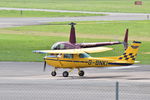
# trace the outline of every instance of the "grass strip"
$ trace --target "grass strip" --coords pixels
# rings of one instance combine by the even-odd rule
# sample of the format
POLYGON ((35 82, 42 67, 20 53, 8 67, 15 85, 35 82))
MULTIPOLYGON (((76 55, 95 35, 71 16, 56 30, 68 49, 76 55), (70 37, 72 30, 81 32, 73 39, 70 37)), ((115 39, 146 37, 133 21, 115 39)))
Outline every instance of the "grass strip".
POLYGON ((70 10, 87 11, 92 11, 109 12, 125 12, 146 13, 150 13, 150 10, 147 9, 150 9, 150 1, 148 0, 140 0, 144 3, 141 5, 134 5, 134 2, 137 0, 0 0, 0 7, 6 7, 23 8, 33 8, 46 9, 63 10, 70 10))
MULTIPOLYGON (((35 50, 39 50, 50 49, 51 45, 56 42, 61 41, 68 41, 68 39, 67 37, 55 36, 49 36, 51 37, 45 36, 39 36, 27 35, 9 34, 0 34, 0 61, 43 61, 44 54, 33 54, 32 51, 35 50)), ((149 52, 149 48, 148 48, 150 44, 149 42, 144 42, 146 41, 142 42, 142 45, 140 49, 137 60, 141 61, 142 64, 150 64, 149 60, 150 58, 148 54, 143 54, 143 52, 149 52)), ((110 46, 108 47, 113 47, 114 49, 113 51, 109 51, 101 53, 91 54, 92 56, 97 57, 114 56, 118 56, 122 54, 124 52, 123 47, 122 45, 116 45, 114 46, 110 46)), ((82 38, 78 38, 78 42, 83 42, 83 40, 87 40, 87 42, 92 42, 109 41, 107 40, 92 39, 82 38)))
MULTIPOLYGON (((150 22, 150 20, 146 20, 142 21, 89 21, 75 22, 78 24, 74 27, 76 28, 77 37, 81 37, 80 38, 84 37, 89 38, 106 39, 110 39, 121 40, 123 39, 126 28, 130 29, 129 30, 129 39, 131 40, 135 40, 137 39, 143 41, 150 41, 150 33, 149 35, 150 30, 149 26, 150 22)), ((33 26, 27 26, 8 28, 4 29, 0 29, 1 30, 0 32, 3 32, 3 30, 7 31, 5 30, 13 31, 14 34, 18 32, 26 34, 43 35, 51 36, 51 34, 55 34, 53 35, 58 36, 61 34, 63 36, 68 36, 69 34, 70 28, 69 24, 68 26, 64 25, 35 25, 33 26)), ((66 24, 71 22, 60 22, 58 23, 50 23, 53 24, 66 24)))
POLYGON ((0 10, 0 17, 71 17, 86 16, 103 16, 106 14, 93 14, 79 13, 69 13, 65 12, 67 13, 63 12, 53 12, 39 11, 23 11, 9 10, 0 10))

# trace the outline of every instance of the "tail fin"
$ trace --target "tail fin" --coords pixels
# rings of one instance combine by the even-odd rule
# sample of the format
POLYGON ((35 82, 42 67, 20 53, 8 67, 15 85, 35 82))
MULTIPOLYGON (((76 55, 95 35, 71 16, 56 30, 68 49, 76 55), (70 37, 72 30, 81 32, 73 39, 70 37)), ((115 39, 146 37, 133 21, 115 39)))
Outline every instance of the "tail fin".
POLYGON ((69 42, 75 44, 76 42, 76 38, 75 29, 74 25, 77 25, 75 23, 71 23, 68 25, 71 25, 70 36, 69 42))
POLYGON ((123 43, 124 45, 124 46, 125 51, 128 47, 128 29, 126 29, 125 35, 123 43))
POLYGON ((121 60, 125 60, 129 62, 130 63, 134 63, 135 59, 137 55, 138 50, 141 43, 142 42, 136 41, 132 41, 134 42, 130 45, 132 46, 129 46, 123 54, 124 55, 119 56, 118 59, 121 60))

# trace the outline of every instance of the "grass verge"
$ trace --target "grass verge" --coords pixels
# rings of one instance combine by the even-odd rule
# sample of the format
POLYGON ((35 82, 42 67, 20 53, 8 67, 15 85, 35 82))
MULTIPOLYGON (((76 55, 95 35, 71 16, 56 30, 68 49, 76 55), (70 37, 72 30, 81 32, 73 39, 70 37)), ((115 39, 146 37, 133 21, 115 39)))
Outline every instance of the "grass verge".
POLYGON ((66 10, 72 10, 89 11, 95 11, 112 12, 131 12, 150 13, 150 10, 147 9, 150 9, 150 1, 148 0, 141 0, 143 3, 143 5, 139 5, 139 6, 134 5, 134 2, 137 0, 0 0, 0 7, 6 7, 23 8, 34 8, 49 9, 66 10))
MULTIPOLYGON (((137 39, 143 41, 150 41, 150 33, 149 35, 150 30, 149 26, 150 22, 150 20, 147 20, 143 21, 93 21, 77 22, 76 29, 77 37, 83 38, 81 37, 96 39, 111 39, 122 40, 125 32, 126 27, 127 28, 129 28, 129 39, 131 40, 135 40, 137 39)), ((1 30, 0 33, 5 33, 2 31, 7 31, 5 32, 6 34, 8 30, 9 31, 13 34, 20 34, 18 33, 24 34, 37 35, 54 36, 60 36, 60 34, 63 36, 68 36, 69 34, 70 28, 69 24, 68 26, 64 25, 36 25, 34 26, 27 26, 8 28, 4 29, 0 29, 1 30)), ((63 22, 59 23, 55 23, 57 24, 61 24, 68 23, 70 22, 63 22)))
POLYGON ((53 12, 39 11, 23 11, 9 10, 0 10, 0 17, 70 17, 85 16, 104 16, 104 14, 92 14, 78 13, 72 13, 58 12, 53 12))
MULTIPOLYGON (((43 59, 41 59, 45 56, 41 54, 33 54, 32 52, 33 50, 50 49, 51 45, 56 42, 59 41, 67 41, 68 39, 68 38, 60 36, 50 36, 52 37, 44 36, 40 36, 26 35, 8 34, 0 34, 0 61, 43 61, 43 59)), ((149 59, 150 58, 149 55, 143 54, 143 52, 148 52, 149 50, 148 45, 149 47, 150 43, 144 41, 142 44, 137 60, 141 61, 142 64, 150 64, 149 59)), ((118 56, 122 54, 124 50, 123 49, 122 45, 117 45, 113 46, 109 46, 115 48, 113 51, 110 51, 102 53, 90 54, 93 56, 99 57, 108 56, 118 56)), ((86 42, 93 42, 108 41, 106 40, 93 39, 82 38, 78 38, 78 42, 81 42, 85 39, 88 41, 86 42)))
MULTIPOLYGON (((46 49, 50 49, 51 45, 56 42, 61 41, 68 41, 70 26, 66 26, 45 25, 47 26, 41 25, 38 25, 34 26, 27 26, 10 28, 0 29, 0 57, 0 61, 42 61, 42 59, 44 55, 37 54, 33 54, 32 51, 35 50, 46 49)), ((149 31, 150 33, 149 25, 150 21, 148 20, 146 21, 103 21, 77 22, 76 30, 77 34, 77 40, 79 43, 84 42, 96 42, 114 40, 115 36, 118 39, 122 40, 124 34, 125 28, 129 28, 129 38, 132 42, 132 40, 142 41, 142 43, 139 54, 137 60, 141 61, 142 64, 150 64, 149 60, 150 58, 149 54, 143 54, 146 52, 150 52, 150 47, 149 49, 150 41, 150 36, 149 31)), ((122 45, 116 45, 110 47, 116 48, 112 51, 104 52, 105 53, 90 54, 93 56, 115 56, 120 55, 122 54, 124 50, 122 45)), ((67 23, 69 22, 64 22, 67 23)))

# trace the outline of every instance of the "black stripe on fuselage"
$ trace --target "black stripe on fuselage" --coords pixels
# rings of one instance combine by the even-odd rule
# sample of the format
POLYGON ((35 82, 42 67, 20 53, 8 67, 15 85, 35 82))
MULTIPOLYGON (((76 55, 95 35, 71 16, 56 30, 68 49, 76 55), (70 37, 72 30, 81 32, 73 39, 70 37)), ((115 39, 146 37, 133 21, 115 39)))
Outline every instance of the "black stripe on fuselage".
MULTIPOLYGON (((88 61, 77 61, 67 60, 63 60, 51 59, 44 59, 47 60, 60 61, 71 62, 75 62, 84 63, 88 63, 88 61)), ((109 63, 107 64, 114 65, 127 66, 131 65, 133 64, 127 63, 109 63)), ((94 63, 93 61, 92 63, 94 63)))
POLYGON ((84 63, 88 63, 88 61, 77 61, 67 60, 63 60, 51 59, 44 59, 47 60, 60 61, 71 62, 75 62, 84 63))
POLYGON ((107 63, 113 65, 117 65, 126 66, 131 65, 133 64, 127 63, 107 63))

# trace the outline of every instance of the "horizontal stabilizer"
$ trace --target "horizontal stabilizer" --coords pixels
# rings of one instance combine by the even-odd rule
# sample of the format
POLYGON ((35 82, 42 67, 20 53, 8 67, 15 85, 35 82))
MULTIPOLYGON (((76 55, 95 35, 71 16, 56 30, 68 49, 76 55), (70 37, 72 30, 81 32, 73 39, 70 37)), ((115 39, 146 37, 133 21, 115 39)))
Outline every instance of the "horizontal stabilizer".
POLYGON ((138 64, 142 61, 136 61, 134 63, 138 64))
POLYGON ((129 66, 123 66, 125 67, 121 66, 111 67, 103 67, 106 69, 118 69, 116 70, 121 69, 126 69, 133 68, 142 67, 140 66, 135 66, 131 65, 129 66))

